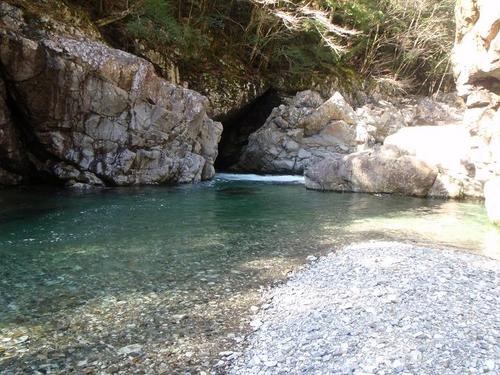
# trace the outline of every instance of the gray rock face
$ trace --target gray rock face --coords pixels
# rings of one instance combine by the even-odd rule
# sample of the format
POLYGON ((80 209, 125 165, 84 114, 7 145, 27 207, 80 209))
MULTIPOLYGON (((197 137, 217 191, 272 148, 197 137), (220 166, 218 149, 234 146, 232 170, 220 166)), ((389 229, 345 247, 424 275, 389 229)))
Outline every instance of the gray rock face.
POLYGON ((275 109, 262 127, 252 134, 240 160, 233 168, 237 170, 274 173, 301 173, 308 167, 332 155, 343 154, 369 149, 378 144, 382 144, 385 138, 403 128, 420 124, 441 125, 461 120, 463 110, 453 97, 436 99, 413 97, 407 99, 375 100, 355 110, 338 92, 326 101, 317 93, 311 90, 299 93, 285 104, 275 109))
MULTIPOLYGON (((19 132, 16 128, 13 121, 12 116, 7 104, 7 96, 4 82, 0 78, 0 165, 13 171, 22 171, 26 169, 27 163, 27 155, 24 146, 20 140, 19 132)), ((15 173, 4 170, 4 172, 0 174, 0 184, 12 185, 14 181, 21 182, 22 178, 20 176, 14 179, 5 177, 8 175, 11 176, 15 173)))
MULTIPOLYGON (((250 81, 246 77, 247 75, 243 66, 240 69, 231 79, 212 73, 206 73, 194 79, 194 84, 193 88, 204 94, 209 99, 211 111, 210 115, 216 118, 226 117, 230 117, 265 93, 268 88, 265 82, 257 77, 250 81)), ((220 65, 225 65, 221 58, 220 65)))
MULTIPOLYGON (((196 182, 214 176, 213 164, 217 155, 217 146, 222 130, 222 125, 207 117, 208 100, 196 92, 169 83, 157 76, 152 65, 140 58, 89 39, 50 34, 36 29, 22 21, 12 22, 11 13, 20 14, 2 2, 0 13, 0 62, 8 99, 14 104, 21 119, 14 124, 23 137, 14 134, 7 110, 0 105, 0 112, 6 113, 0 129, 7 135, 0 144, 0 154, 8 154, 17 163, 24 163, 20 155, 14 155, 21 148, 15 143, 22 138, 28 149, 37 159, 30 164, 33 168, 44 171, 70 184, 78 183, 122 185, 196 182)), ((18 170, 11 163, 4 168, 15 174, 18 170)))
POLYGON ((317 190, 347 191, 354 192, 381 193, 393 193, 416 196, 426 196, 433 185, 438 173, 437 168, 431 166, 416 157, 402 154, 399 150, 389 147, 383 147, 354 153, 348 155, 338 155, 329 157, 307 169, 305 173, 305 183, 307 188, 317 190))
POLYGON ((305 91, 299 93, 285 105, 275 108, 263 126, 249 137, 249 142, 235 168, 240 170, 273 173, 302 173, 307 166, 333 153, 347 153, 353 151, 356 145, 355 113, 351 107, 338 92, 325 102, 318 93, 311 91, 305 91))
POLYGON ((457 7, 457 37, 453 55, 454 71, 456 77, 458 93, 466 100, 467 110, 465 114, 464 121, 472 138, 471 159, 475 167, 475 178, 482 184, 496 176, 500 176, 500 31, 500 5, 499 1, 473 0, 462 0, 457 7))

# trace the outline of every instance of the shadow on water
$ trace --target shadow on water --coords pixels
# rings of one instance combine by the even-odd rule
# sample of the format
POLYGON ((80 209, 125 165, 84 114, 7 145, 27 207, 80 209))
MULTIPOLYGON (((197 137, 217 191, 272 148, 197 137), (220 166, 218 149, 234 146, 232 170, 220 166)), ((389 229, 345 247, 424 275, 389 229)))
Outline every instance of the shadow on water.
MULTIPOLYGON (((58 371, 73 371, 81 361, 96 362, 126 371, 128 365, 137 370, 148 358, 158 372, 162 363, 171 372, 208 368, 217 352, 234 345, 228 334, 241 331, 249 306, 257 301, 259 287, 281 279, 310 254, 324 254, 339 246, 356 241, 398 239, 474 248, 480 251, 485 247, 484 236, 492 230, 485 222, 484 210, 476 204, 412 198, 355 194, 322 194, 305 190, 303 186, 239 181, 217 181, 194 186, 129 189, 108 189, 83 193, 63 191, 0 191, 0 258, 0 339, 16 342, 16 337, 30 337, 26 344, 0 346, 0 370, 28 372, 48 363, 58 371), (117 348, 138 343, 145 347, 141 360, 125 360, 117 354, 117 348), (445 228, 434 236, 427 236, 429 225, 445 228)), ((489 240, 498 245, 500 241, 494 235, 489 240)))

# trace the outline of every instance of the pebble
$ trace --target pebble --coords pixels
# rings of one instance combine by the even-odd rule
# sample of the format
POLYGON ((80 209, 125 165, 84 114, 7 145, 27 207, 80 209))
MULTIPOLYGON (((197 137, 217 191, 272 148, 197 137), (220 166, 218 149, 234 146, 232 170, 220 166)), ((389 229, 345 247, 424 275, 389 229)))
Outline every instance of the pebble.
POLYGON ((88 360, 81 360, 83 361, 79 361, 77 364, 78 367, 83 367, 87 365, 88 364, 88 360))
POLYGON ((500 298, 500 265, 498 261, 471 254, 443 249, 433 249, 391 242, 353 245, 320 259, 292 276, 287 283, 265 292, 264 299, 273 301, 272 305, 257 311, 251 326, 257 329, 247 339, 247 346, 243 354, 230 363, 227 373, 231 375, 276 374, 375 374, 379 375, 402 374, 454 375, 459 374, 494 373, 499 368, 495 360, 499 354, 500 310, 495 302, 500 298), (443 278, 454 282, 442 282, 443 278))
POLYGON ((495 368, 495 361, 490 359, 491 360, 486 360, 485 363, 484 368, 489 371, 493 371, 495 368))
POLYGON ((265 361, 264 363, 266 367, 275 367, 277 366, 277 362, 275 361, 265 361))
POLYGON ((143 346, 139 344, 133 344, 131 345, 125 346, 119 349, 118 349, 117 353, 121 355, 138 354, 139 354, 142 352, 143 346))
POLYGON ((392 362, 392 366, 393 370, 397 373, 399 373, 403 371, 405 367, 403 363, 399 360, 396 360, 392 362))
POLYGON ((413 350, 415 351, 411 351, 410 356, 411 360, 414 362, 420 362, 422 360, 422 356, 423 357, 421 352, 417 350, 413 350))
POLYGON ((419 332, 414 335, 415 338, 424 340, 426 339, 430 339, 430 335, 427 334, 423 332, 419 332))
POLYGON ((261 321, 257 319, 255 320, 253 320, 250 324, 250 325, 254 330, 258 330, 261 326, 262 325, 262 321, 261 321))

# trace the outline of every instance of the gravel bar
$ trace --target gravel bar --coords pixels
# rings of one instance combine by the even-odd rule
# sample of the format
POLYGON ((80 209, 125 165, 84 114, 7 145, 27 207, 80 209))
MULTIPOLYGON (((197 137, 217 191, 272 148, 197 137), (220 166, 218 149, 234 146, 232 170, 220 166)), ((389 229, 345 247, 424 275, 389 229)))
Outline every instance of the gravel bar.
POLYGON ((500 262, 480 256, 450 250, 419 247, 398 243, 382 243, 378 242, 353 245, 314 261, 302 271, 291 277, 287 283, 268 291, 264 297, 266 301, 255 315, 251 324, 255 331, 249 336, 247 349, 240 355, 233 354, 231 364, 227 370, 229 374, 361 374, 459 374, 500 373, 500 262))

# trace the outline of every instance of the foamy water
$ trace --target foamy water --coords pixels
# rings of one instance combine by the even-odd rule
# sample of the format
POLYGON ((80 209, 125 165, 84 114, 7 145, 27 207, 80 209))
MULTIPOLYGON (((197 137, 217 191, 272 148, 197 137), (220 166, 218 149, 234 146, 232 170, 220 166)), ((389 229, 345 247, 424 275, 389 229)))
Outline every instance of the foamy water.
POLYGON ((216 179, 224 181, 245 181, 268 182, 290 183, 299 184, 304 184, 304 177, 299 175, 268 175, 246 174, 220 173, 216 174, 216 179))

